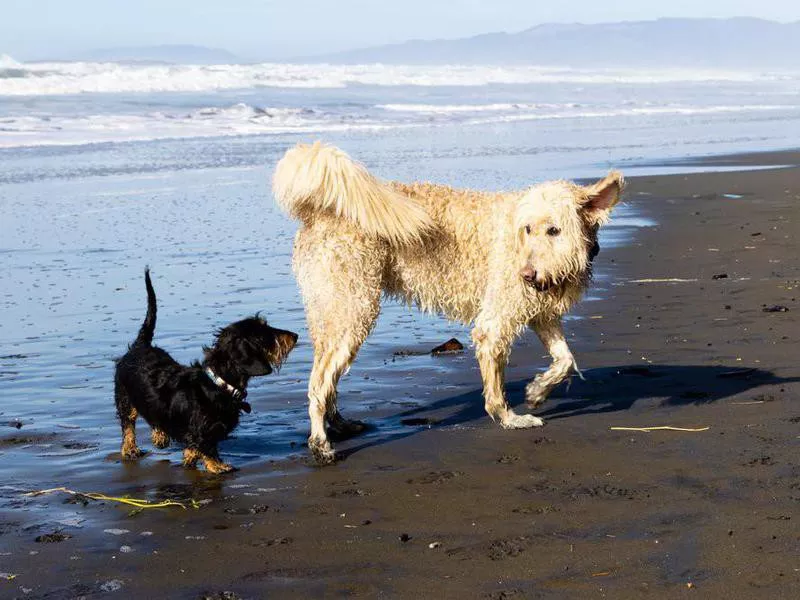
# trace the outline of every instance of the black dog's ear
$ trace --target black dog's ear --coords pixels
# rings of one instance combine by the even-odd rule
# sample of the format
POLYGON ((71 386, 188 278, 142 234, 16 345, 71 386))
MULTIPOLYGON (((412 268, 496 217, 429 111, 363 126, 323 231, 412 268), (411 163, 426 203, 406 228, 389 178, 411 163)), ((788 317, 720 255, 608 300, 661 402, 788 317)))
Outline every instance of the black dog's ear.
POLYGON ((230 354, 236 355, 236 359, 240 366, 248 375, 253 376, 267 375, 273 372, 273 367, 269 364, 264 355, 262 350, 258 348, 256 344, 246 339, 240 339, 235 341, 235 348, 230 354))

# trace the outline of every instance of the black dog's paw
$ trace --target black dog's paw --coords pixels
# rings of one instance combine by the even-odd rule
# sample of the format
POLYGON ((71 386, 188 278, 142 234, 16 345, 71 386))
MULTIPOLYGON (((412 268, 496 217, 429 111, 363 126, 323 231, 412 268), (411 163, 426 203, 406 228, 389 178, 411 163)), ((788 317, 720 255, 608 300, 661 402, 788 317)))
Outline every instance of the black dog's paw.
POLYGON ((158 429, 153 429, 151 432, 151 440, 154 446, 159 449, 163 449, 167 448, 170 444, 170 439, 168 435, 163 431, 158 429))
POLYGON ((225 463, 219 462, 215 462, 205 461, 206 470, 210 473, 215 474, 223 474, 230 473, 240 470, 232 465, 225 463))
POLYGON ((122 448, 121 453, 122 459, 125 461, 131 461, 136 460, 144 456, 147 453, 136 446, 131 447, 122 448))

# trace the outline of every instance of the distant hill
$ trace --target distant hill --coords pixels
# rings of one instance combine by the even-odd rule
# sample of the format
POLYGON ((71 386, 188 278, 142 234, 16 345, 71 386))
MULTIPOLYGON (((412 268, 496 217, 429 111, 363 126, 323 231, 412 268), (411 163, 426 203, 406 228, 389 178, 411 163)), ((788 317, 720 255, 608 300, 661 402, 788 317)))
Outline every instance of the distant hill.
POLYGON ((244 62, 240 58, 225 50, 192 45, 158 45, 156 46, 127 47, 96 49, 77 58, 81 60, 104 62, 135 62, 185 64, 231 64, 244 62))
POLYGON ((800 22, 784 24, 760 19, 742 17, 727 19, 687 19, 667 18, 649 21, 596 24, 544 24, 516 33, 493 33, 455 40, 416 40, 398 44, 373 47, 302 59, 310 62, 416 64, 527 64, 587 67, 631 66, 716 67, 734 68, 751 67, 800 68, 800 22))

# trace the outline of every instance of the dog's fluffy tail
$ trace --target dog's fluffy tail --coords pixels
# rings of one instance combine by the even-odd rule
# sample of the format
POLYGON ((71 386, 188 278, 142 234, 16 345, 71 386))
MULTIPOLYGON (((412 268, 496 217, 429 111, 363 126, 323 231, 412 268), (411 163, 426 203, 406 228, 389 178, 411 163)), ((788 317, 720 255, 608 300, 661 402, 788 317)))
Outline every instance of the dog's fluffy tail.
POLYGON ((139 345, 151 345, 153 338, 156 324, 157 308, 157 304, 155 292, 151 281, 149 268, 145 268, 145 280, 148 302, 148 306, 146 316, 134 344, 139 345))
POLYGON ((307 224, 317 213, 328 213, 353 222, 367 234, 382 238, 392 244, 412 244, 420 241, 433 224, 427 212, 413 200, 395 190, 369 173, 366 168, 337 148, 316 142, 312 145, 299 144, 288 151, 277 165, 273 179, 273 191, 278 204, 289 214, 307 224))

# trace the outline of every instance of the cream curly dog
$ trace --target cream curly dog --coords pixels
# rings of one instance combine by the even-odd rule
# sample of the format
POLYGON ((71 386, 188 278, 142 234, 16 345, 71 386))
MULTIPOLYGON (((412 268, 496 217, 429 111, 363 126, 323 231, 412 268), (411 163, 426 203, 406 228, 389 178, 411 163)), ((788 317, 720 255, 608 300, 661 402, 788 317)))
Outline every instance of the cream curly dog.
POLYGON ((541 418, 512 411, 504 394, 504 371, 513 341, 529 326, 535 331, 553 359, 551 366, 532 380, 526 388, 527 404, 536 408, 576 365, 562 331, 561 318, 582 295, 591 277, 591 260, 596 252, 597 232, 618 200, 624 183, 618 171, 587 187, 564 181, 547 182, 519 192, 493 193, 459 189, 428 183, 381 182, 339 149, 317 143, 291 148, 277 165, 272 185, 278 205, 302 223, 295 241, 293 265, 303 296, 315 356, 309 384, 310 450, 320 464, 336 459, 324 425, 341 434, 354 434, 364 427, 360 422, 344 420, 336 405, 338 379, 346 372, 378 317, 382 294, 474 326, 472 333, 484 386, 485 409, 493 420, 510 429, 543 426, 541 418))

